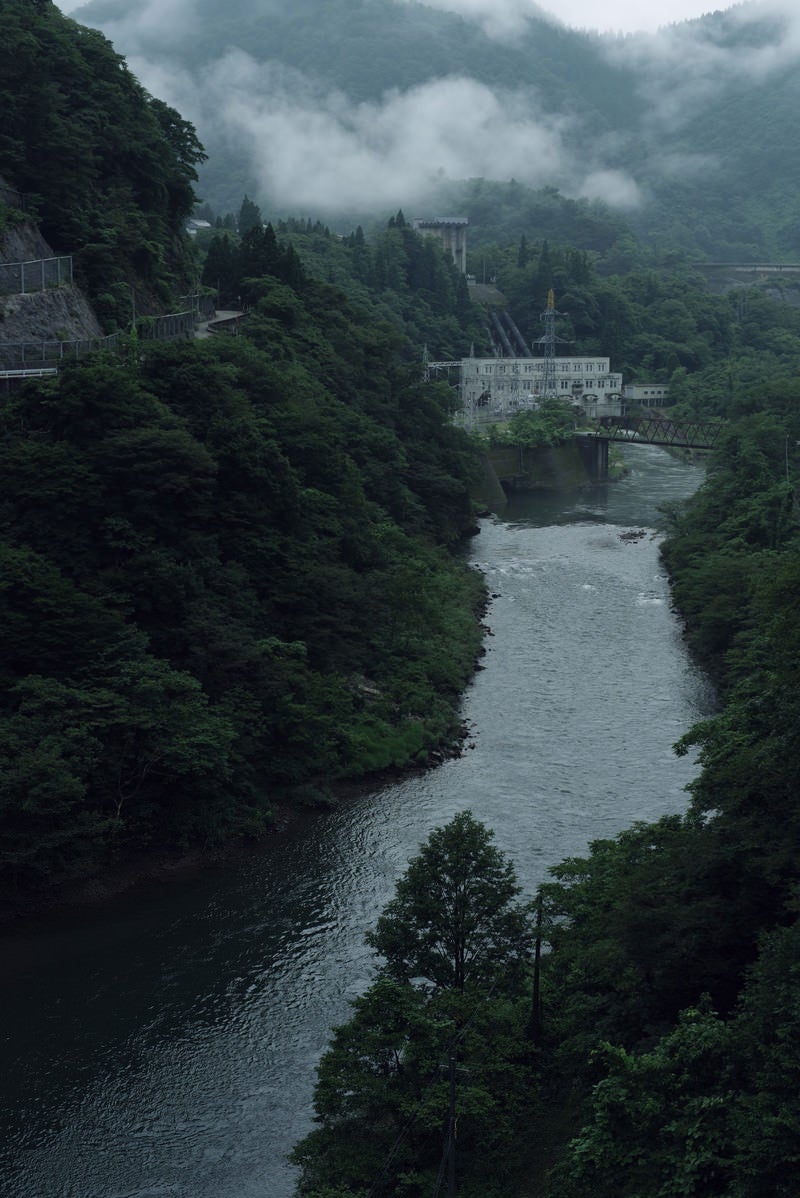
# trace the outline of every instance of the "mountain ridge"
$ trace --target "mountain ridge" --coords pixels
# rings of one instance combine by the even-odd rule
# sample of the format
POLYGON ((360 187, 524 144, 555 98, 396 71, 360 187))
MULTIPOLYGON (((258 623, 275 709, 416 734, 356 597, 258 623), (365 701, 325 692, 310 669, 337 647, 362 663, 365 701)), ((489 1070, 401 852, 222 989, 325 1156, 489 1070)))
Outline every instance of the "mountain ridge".
POLYGON ((512 37, 490 36, 478 20, 437 8, 382 0, 304 0, 288 9, 269 3, 231 3, 222 14, 206 0, 189 0, 156 17, 150 5, 94 0, 74 14, 103 28, 155 94, 163 95, 192 121, 210 156, 200 174, 201 194, 217 211, 236 210, 243 194, 255 195, 269 215, 315 215, 342 220, 408 208, 436 210, 443 189, 471 179, 516 180, 528 188, 556 187, 569 197, 598 200, 627 217, 639 232, 704 256, 790 254, 797 243, 793 195, 798 169, 788 153, 796 109, 796 18, 755 2, 668 27, 659 34, 617 37, 572 30, 536 13, 512 37), (752 215, 742 211, 756 198, 758 231, 743 237, 736 225, 752 226, 752 215))

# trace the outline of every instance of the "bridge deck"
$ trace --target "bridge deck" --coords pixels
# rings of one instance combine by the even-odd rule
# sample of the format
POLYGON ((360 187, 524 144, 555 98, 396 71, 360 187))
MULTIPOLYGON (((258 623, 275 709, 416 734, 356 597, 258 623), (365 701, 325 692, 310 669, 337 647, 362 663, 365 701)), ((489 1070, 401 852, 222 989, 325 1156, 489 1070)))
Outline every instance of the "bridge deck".
POLYGON ((646 417, 622 416, 618 417, 601 417, 597 422, 598 428, 588 433, 590 437, 620 442, 652 444, 667 447, 713 450, 725 425, 721 422, 680 420, 646 417))

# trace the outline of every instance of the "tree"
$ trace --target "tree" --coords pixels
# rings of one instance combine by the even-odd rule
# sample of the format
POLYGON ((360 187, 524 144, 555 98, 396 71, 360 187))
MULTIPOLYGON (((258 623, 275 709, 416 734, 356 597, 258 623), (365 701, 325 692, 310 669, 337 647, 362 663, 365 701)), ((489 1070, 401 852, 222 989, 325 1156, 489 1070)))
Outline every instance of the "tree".
POLYGON ((367 940, 385 959, 372 986, 354 1002, 352 1020, 335 1031, 331 1046, 320 1062, 314 1102, 318 1127, 295 1148, 292 1159, 302 1168, 297 1194, 310 1198, 343 1193, 382 1196, 429 1194, 434 1186, 450 1107, 450 1088, 444 1064, 458 1053, 459 1069, 457 1105, 464 1194, 490 1198, 507 1192, 520 1132, 520 1114, 529 1096, 531 1079, 525 1032, 530 1007, 521 983, 533 936, 528 907, 516 901, 519 891, 512 865, 492 843, 493 834, 465 811, 432 834, 397 885, 396 893, 367 940))
POLYGON ((262 227, 263 223, 261 212, 259 207, 245 194, 242 201, 238 216, 238 233, 243 237, 253 229, 262 227))
POLYGON ((380 973, 403 983, 422 978, 436 990, 465 988, 490 982, 502 973, 505 986, 519 984, 532 943, 529 909, 515 902, 520 892, 512 865, 492 843, 493 834, 467 811, 456 815, 449 825, 435 830, 396 886, 396 896, 388 905, 367 940, 387 961, 380 973))
POLYGON ((218 303, 231 302, 237 294, 240 283, 240 275, 237 251, 227 234, 215 236, 209 246, 202 274, 202 283, 217 290, 218 303))
POLYGON ((736 1138, 732 1113, 738 1106, 735 1079, 736 1043, 730 1028, 704 1003, 683 1013, 677 1027, 651 1050, 637 1055, 604 1043, 595 1057, 604 1060, 608 1074, 593 1087, 590 1119, 568 1146, 565 1160, 556 1173, 560 1193, 571 1198, 680 1198, 740 1195, 742 1191, 731 1187, 736 1138))

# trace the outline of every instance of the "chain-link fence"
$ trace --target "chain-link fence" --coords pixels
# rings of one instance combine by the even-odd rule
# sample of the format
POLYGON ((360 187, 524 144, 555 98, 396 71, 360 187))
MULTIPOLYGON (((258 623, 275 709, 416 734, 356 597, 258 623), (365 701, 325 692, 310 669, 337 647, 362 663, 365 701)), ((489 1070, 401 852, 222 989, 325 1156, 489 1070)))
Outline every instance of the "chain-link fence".
MULTIPOLYGON (((0 342, 0 370, 28 370, 59 366, 65 361, 81 358, 91 353, 103 350, 115 350, 119 346, 121 339, 131 335, 122 331, 108 336, 81 340, 54 340, 35 342, 0 342)), ((144 318, 137 326, 137 336, 142 341, 166 341, 187 339, 193 336, 195 325, 195 313, 188 311, 150 318, 144 318)))
POLYGON ((42 291, 48 288, 72 283, 73 272, 72 267, 72 256, 66 256, 15 263, 0 263, 0 294, 23 294, 42 291))
POLYGON ((57 367, 67 360, 79 358, 96 351, 116 348, 123 334, 118 333, 105 337, 68 341, 55 340, 35 342, 0 342, 0 370, 25 370, 46 367, 57 367))

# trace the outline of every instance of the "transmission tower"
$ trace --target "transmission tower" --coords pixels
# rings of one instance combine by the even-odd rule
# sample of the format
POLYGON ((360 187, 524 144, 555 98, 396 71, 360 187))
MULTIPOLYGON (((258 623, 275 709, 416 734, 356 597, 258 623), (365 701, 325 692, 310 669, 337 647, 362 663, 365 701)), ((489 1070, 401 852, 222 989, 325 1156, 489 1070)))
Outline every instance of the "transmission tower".
POLYGON ((536 344, 543 347, 544 367, 542 385, 542 396, 549 399, 557 398, 557 390, 555 361, 557 344, 567 344, 565 340, 555 335, 555 318, 564 315, 556 310, 554 292, 552 288, 548 292, 547 308, 540 318, 545 328, 544 336, 538 339, 536 344))

